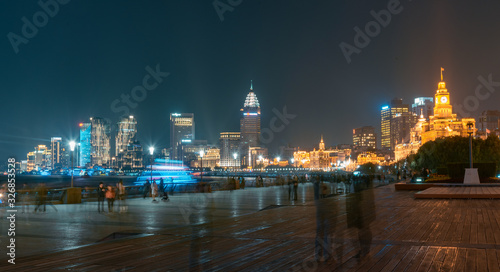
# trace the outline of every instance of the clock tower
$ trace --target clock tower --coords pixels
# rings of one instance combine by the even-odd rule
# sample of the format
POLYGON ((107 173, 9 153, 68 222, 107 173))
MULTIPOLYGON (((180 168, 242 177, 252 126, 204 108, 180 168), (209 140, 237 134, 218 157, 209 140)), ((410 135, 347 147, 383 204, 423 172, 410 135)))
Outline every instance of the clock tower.
POLYGON ((449 93, 447 89, 446 88, 446 84, 443 79, 443 74, 444 68, 441 68, 441 80, 438 85, 438 90, 436 91, 435 98, 434 116, 436 117, 443 118, 452 118, 452 105, 450 104, 449 93))

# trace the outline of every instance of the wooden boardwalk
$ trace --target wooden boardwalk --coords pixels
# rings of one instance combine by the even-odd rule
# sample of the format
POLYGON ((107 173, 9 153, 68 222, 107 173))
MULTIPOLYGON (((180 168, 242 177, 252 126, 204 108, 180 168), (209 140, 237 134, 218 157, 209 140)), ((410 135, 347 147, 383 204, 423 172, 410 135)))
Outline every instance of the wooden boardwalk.
POLYGON ((460 187, 433 187, 417 193, 415 194, 415 198, 426 199, 424 198, 431 199, 443 198, 454 199, 500 199, 500 187, 496 186, 462 186, 460 187))
MULTIPOLYGON (((15 266, 0 265, 0 271, 500 271, 500 201, 487 199, 414 199, 415 192, 395 192, 393 185, 362 192, 358 201, 362 210, 361 225, 354 227, 347 225, 350 219, 346 211, 351 210, 352 202, 344 196, 328 198, 316 203, 270 209, 244 216, 211 221, 207 223, 163 230, 152 235, 100 243, 65 251, 19 259, 15 266), (327 251, 332 253, 333 259, 316 261, 315 256, 316 241, 319 228, 331 236, 331 245, 323 244, 327 251), (371 233, 371 237, 360 239, 370 245, 365 254, 359 254, 361 250, 359 233, 371 233), (318 213, 322 215, 323 221, 316 221, 318 213)), ((205 216, 210 217, 213 211, 207 210, 205 216)))

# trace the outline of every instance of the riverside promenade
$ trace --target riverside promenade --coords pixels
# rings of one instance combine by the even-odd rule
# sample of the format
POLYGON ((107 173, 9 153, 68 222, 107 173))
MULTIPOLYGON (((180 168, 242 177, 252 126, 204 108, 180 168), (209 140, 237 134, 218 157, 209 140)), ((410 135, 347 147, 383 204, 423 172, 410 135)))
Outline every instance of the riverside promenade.
MULTIPOLYGON (((171 202, 151 203, 150 199, 132 199, 127 202, 128 213, 99 214, 95 203, 75 205, 56 205, 58 212, 48 206, 45 214, 18 214, 17 253, 15 265, 8 264, 5 257, 1 258, 0 271, 500 271, 500 201, 485 199, 414 199, 415 191, 395 191, 393 184, 366 190, 358 194, 334 195, 314 202, 313 184, 299 185, 298 201, 288 200, 288 188, 279 186, 231 191, 220 191, 209 194, 184 194, 171 196, 171 202), (348 214, 353 208, 362 214, 353 221, 348 214)), ((2 251, 6 249, 6 223, 2 220, 1 239, 2 251)), ((4 221, 6 217, 3 209, 1 217, 4 221)), ((336 188, 330 187, 330 193, 336 188)))

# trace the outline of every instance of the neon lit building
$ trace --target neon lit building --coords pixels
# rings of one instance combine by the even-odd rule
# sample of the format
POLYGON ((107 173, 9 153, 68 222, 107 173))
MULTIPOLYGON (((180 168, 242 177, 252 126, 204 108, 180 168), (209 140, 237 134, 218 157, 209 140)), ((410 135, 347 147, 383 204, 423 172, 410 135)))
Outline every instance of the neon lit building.
POLYGON ((247 96, 244 103, 244 107, 240 110, 242 114, 240 121, 241 143, 241 148, 242 154, 241 158, 243 166, 248 166, 252 165, 252 160, 250 151, 250 147, 256 147, 260 146, 260 132, 261 134, 260 114, 261 114, 259 101, 258 101, 257 97, 253 91, 253 84, 251 81, 250 91, 247 96))
POLYGON ((195 140, 195 130, 194 113, 170 113, 170 141, 171 151, 170 158, 174 160, 182 160, 182 143, 190 143, 195 140))
POLYGON ((80 130, 80 140, 79 161, 78 165, 84 167, 91 164, 91 123, 81 123, 79 124, 80 130))
POLYGON ((102 118, 98 117, 90 118, 91 124, 91 165, 106 166, 110 165, 111 161, 110 152, 110 125, 108 121, 102 118))
POLYGON ((121 118, 117 125, 117 134, 115 140, 115 153, 118 158, 118 165, 120 165, 120 153, 121 153, 127 150, 127 146, 132 142, 133 142, 135 137, 137 133, 137 121, 134 116, 125 117, 121 118))

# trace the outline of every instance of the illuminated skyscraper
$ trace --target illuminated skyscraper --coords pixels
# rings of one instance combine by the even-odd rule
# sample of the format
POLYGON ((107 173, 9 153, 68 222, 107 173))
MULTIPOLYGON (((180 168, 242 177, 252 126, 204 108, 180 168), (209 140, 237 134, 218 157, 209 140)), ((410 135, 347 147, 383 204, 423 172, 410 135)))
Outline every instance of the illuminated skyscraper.
POLYGON ((419 116, 422 115, 427 119, 431 116, 433 115, 434 100, 433 97, 418 97, 414 99, 414 103, 412 105, 412 111, 415 115, 419 116))
MULTIPOLYGON (((409 105, 403 103, 402 99, 397 98, 392 100, 390 106, 383 106, 381 112, 381 147, 387 149, 393 150, 393 149, 398 138, 395 134, 395 130, 391 128, 391 120, 396 117, 403 116, 404 115, 406 119, 411 115, 404 114, 410 112, 409 105)), ((415 123, 412 124, 408 123, 409 127, 408 132, 415 123)), ((405 124, 407 122, 402 122, 405 124)), ((416 116, 415 121, 416 123, 416 116)))
POLYGON ((110 163, 110 125, 108 121, 102 118, 98 117, 90 118, 91 124, 91 164, 101 166, 108 166, 110 163))
POLYGON ((91 164, 91 123, 81 123, 79 124, 80 130, 80 147, 79 164, 77 165, 84 167, 91 164))
POLYGON ((137 133, 137 121, 134 116, 125 117, 121 118, 117 125, 117 133, 115 141, 116 142, 115 149, 115 153, 117 156, 122 152, 126 150, 129 143, 133 141, 137 133))
POLYGON ((500 111, 496 110, 486 110, 488 111, 483 111, 478 121, 478 132, 479 132, 484 135, 489 135, 494 134, 499 132, 500 128, 500 111))
POLYGON ((250 147, 256 147, 260 146, 260 132, 261 134, 260 114, 261 114, 259 101, 258 101, 257 97, 253 91, 253 84, 251 83, 250 91, 247 96, 244 103, 244 107, 240 110, 242 114, 240 121, 241 143, 242 149, 241 147, 242 154, 241 158, 244 165, 251 165, 251 160, 249 150, 250 147))
POLYGON ((375 128, 371 126, 364 126, 366 127, 357 128, 353 130, 353 147, 357 149, 362 150, 376 149, 376 137, 375 128))
POLYGON ((195 130, 194 113, 170 113, 170 144, 172 152, 170 153, 171 159, 178 160, 182 160, 182 149, 181 145, 184 143, 190 143, 195 140, 195 130))
POLYGON ((239 132, 221 132, 220 135, 220 167, 226 167, 230 168, 234 167, 239 168, 241 164, 239 159, 240 155, 240 144, 241 136, 239 132), (235 160, 234 154, 236 154, 236 158, 235 160))
POLYGON ((61 143, 63 138, 59 137, 52 137, 51 140, 51 160, 50 158, 51 169, 55 169, 57 167, 61 167, 62 151, 61 143))

